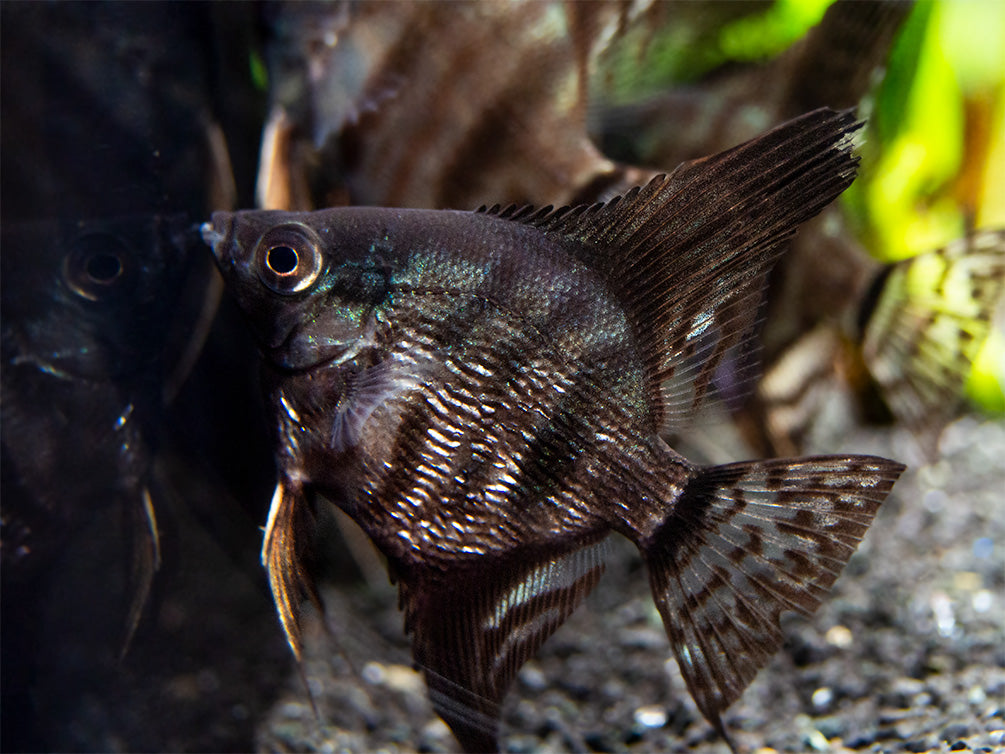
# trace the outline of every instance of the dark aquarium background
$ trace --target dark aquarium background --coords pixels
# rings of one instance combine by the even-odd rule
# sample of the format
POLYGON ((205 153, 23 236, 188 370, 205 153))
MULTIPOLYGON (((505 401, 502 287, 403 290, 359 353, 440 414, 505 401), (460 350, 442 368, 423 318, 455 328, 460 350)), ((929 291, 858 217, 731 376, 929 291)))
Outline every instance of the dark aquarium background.
MULTIPOLYGON (((605 170, 661 170, 724 149, 817 106, 854 107, 867 119, 859 179, 835 207, 801 233, 770 286, 756 383, 733 394, 722 374, 722 401, 675 445, 694 462, 717 463, 771 455, 853 452, 888 456, 910 466, 828 600, 814 617, 787 622, 785 647, 725 716, 737 742, 753 751, 996 751, 1005 746, 1005 349, 1001 295, 1005 271, 1005 7, 993 0, 907 2, 802 0, 569 4, 515 1, 504 3, 0 2, 0 516, 1 749, 14 751, 456 751, 456 742, 428 704, 380 557, 345 516, 323 509, 313 536, 325 615, 305 606, 306 657, 299 672, 283 636, 258 556, 274 479, 273 441, 261 394, 257 349, 198 232, 213 210, 376 204, 473 209, 484 203, 564 204, 609 198, 605 170)), ((522 671, 504 706, 502 746, 508 751, 726 751, 691 701, 672 657, 636 551, 617 541, 598 590, 522 671)))

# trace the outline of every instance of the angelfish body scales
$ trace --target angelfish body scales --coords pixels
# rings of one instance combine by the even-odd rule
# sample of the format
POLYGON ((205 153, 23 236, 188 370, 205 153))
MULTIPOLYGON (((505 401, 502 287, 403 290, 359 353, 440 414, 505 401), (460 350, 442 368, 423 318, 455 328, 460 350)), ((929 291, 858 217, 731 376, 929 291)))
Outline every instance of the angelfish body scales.
MULTIPOLYGON (((355 231, 381 242, 366 250, 360 266, 382 280, 384 303, 362 325, 373 345, 350 365, 337 359, 320 370, 285 380, 277 393, 279 406, 295 407, 280 435, 298 437, 306 431, 317 435, 298 449, 312 479, 339 493, 339 501, 404 569, 412 559, 427 562, 554 544, 557 531, 571 543, 603 533, 616 515, 598 513, 612 506, 638 512, 643 500, 626 499, 629 478, 652 474, 657 463, 647 439, 656 437, 657 420, 646 394, 643 362, 634 348, 630 324, 608 285, 556 240, 495 217, 460 212, 398 211, 393 218, 380 209, 330 210, 334 224, 342 214, 354 215, 355 231), (330 370, 333 382, 346 381, 344 401, 314 404, 315 386, 330 370), (379 267, 396 256, 403 257, 400 270, 389 275, 379 267), (367 420, 345 415, 354 398, 367 420), (366 505, 362 500, 388 501, 388 505, 366 505)), ((306 218, 300 213, 275 213, 267 221, 294 223, 306 218)))

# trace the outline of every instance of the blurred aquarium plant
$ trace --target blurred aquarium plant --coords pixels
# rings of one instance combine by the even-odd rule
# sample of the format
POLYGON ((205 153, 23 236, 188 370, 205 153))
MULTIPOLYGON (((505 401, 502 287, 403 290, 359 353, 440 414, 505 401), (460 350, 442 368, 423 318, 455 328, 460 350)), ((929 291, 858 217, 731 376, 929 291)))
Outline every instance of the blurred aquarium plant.
MULTIPOLYGON (((1005 46, 1005 4, 994 0, 955 3, 951 0, 923 0, 917 3, 892 51, 888 69, 864 113, 870 117, 860 178, 842 198, 860 237, 874 256, 885 261, 904 259, 945 244, 973 229, 1005 226, 1005 46)), ((1005 413, 1005 341, 999 324, 988 338, 975 363, 966 387, 969 398, 984 411, 999 415, 1005 413)))
POLYGON ((670 5, 672 18, 667 23, 630 25, 623 39, 604 53, 602 88, 610 103, 630 101, 663 90, 669 82, 684 84, 693 82, 721 67, 736 63, 756 63, 766 61, 778 55, 806 34, 809 29, 818 23, 834 0, 754 0, 750 2, 677 3, 670 5))
POLYGON ((756 62, 768 59, 782 53, 822 19, 824 13, 833 0, 777 0, 760 13, 738 19, 724 26, 718 36, 719 62, 756 62))

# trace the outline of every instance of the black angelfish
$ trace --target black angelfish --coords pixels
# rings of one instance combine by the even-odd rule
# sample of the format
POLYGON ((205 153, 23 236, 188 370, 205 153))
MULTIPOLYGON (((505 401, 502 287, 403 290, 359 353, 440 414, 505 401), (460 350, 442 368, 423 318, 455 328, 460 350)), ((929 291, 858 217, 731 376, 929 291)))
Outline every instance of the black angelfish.
POLYGON ((134 593, 128 625, 130 633, 135 627, 159 559, 158 534, 150 485, 152 446, 162 407, 161 395, 172 306, 182 292, 194 239, 187 219, 138 215, 76 222, 51 220, 9 225, 3 227, 2 384, 0 410, 5 499, 0 542, 5 583, 43 571, 72 534, 112 510, 122 510, 133 534, 136 563, 134 593))
POLYGON ((717 366, 748 338, 767 272, 785 240, 852 182, 854 115, 820 109, 730 151, 690 164, 606 204, 552 210, 494 209, 477 213, 345 207, 309 213, 266 211, 217 213, 203 230, 266 355, 270 399, 276 416, 279 475, 262 551, 281 618, 294 652, 301 649, 296 603, 310 583, 301 560, 311 492, 320 491, 355 519, 388 558, 434 706, 467 750, 495 750, 499 703, 517 672, 595 586, 603 570, 602 543, 613 530, 636 542, 648 566, 653 594, 687 684, 704 715, 725 736, 720 716, 782 642, 778 616, 786 610, 812 613, 854 550, 904 466, 878 457, 835 456, 696 467, 672 450, 660 436, 680 426, 705 393, 717 366))

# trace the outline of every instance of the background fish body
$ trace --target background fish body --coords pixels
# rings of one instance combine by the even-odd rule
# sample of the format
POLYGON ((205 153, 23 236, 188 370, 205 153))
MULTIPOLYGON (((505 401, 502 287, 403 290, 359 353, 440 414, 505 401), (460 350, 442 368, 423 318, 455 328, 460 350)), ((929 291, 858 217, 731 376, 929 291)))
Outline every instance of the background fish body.
POLYGON ((339 204, 471 209, 482 203, 571 203, 584 186, 613 168, 588 138, 585 125, 588 64, 598 40, 626 9, 617 3, 488 2, 480 3, 429 2, 416 4, 353 3, 321 5, 278 3, 274 10, 275 33, 268 46, 273 111, 264 141, 259 186, 260 207, 307 210, 339 204))

